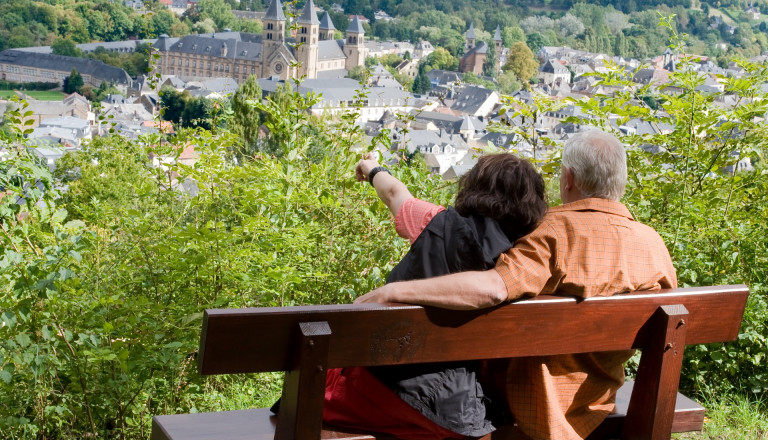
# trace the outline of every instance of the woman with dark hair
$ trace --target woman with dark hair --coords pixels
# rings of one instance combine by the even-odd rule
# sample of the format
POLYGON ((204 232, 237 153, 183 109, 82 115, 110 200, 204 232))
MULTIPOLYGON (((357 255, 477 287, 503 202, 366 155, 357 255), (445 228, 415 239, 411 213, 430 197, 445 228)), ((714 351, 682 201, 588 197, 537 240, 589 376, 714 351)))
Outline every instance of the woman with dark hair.
MULTIPOLYGON (((369 155, 357 165, 356 176, 359 181, 368 180, 394 216, 397 233, 411 242, 410 250, 391 272, 386 282, 426 278, 470 270, 486 270, 492 268, 500 254, 513 246, 514 241, 533 230, 547 209, 544 180, 530 163, 511 154, 504 153, 482 156, 471 170, 460 179, 454 207, 445 208, 413 197, 405 186, 369 155)), ((450 438, 480 437, 494 431, 488 403, 478 379, 479 365, 463 363, 461 365, 425 364, 380 368, 352 368, 329 370, 325 398, 324 422, 337 426, 385 433, 402 439, 435 440, 450 438)))

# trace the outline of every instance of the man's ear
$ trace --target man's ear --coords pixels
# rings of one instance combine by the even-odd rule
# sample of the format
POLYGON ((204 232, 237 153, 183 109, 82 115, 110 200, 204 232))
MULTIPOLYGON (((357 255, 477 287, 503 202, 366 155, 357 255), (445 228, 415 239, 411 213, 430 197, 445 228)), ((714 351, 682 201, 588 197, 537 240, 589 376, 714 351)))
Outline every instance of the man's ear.
POLYGON ((573 189, 574 187, 574 174, 571 168, 564 168, 565 176, 565 189, 569 191, 573 189))

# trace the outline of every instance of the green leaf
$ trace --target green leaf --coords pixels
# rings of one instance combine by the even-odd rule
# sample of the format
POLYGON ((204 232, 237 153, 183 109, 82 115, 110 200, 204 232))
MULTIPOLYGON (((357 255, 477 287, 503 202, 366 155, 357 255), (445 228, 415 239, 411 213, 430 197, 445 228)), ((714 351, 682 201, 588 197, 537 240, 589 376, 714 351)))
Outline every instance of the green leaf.
POLYGON ((4 311, 1 316, 4 324, 10 328, 12 328, 16 325, 17 321, 17 318, 15 314, 11 311, 4 311))
POLYGON ((30 345, 31 341, 30 336, 25 333, 21 333, 17 335, 16 335, 15 339, 18 344, 22 347, 25 348, 30 345))
POLYGON ((44 340, 50 340, 52 336, 52 333, 49 326, 48 325, 44 325, 41 330, 41 333, 44 340))

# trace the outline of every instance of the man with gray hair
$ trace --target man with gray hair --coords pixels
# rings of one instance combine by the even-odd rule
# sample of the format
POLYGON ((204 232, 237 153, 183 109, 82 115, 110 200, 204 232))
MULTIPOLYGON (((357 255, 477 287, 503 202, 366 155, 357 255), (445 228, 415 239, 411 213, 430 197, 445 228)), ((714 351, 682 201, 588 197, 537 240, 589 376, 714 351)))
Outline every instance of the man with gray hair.
MULTIPOLYGON (((560 180, 561 206, 551 208, 534 231, 516 241, 514 247, 499 256, 495 268, 487 271, 458 273, 431 279, 390 283, 358 298, 355 302, 395 302, 425 305, 453 309, 472 309, 490 307, 505 301, 544 294, 582 297, 606 296, 638 290, 654 290, 677 287, 676 273, 663 240, 652 228, 637 222, 619 200, 624 193, 627 177, 626 153, 622 144, 612 135, 594 130, 577 134, 564 144, 560 180)), ((623 363, 631 356, 631 352, 610 352, 514 359, 510 361, 501 387, 505 387, 509 408, 521 430, 534 440, 558 439, 577 440, 586 438, 613 409, 616 391, 624 382, 623 363)))

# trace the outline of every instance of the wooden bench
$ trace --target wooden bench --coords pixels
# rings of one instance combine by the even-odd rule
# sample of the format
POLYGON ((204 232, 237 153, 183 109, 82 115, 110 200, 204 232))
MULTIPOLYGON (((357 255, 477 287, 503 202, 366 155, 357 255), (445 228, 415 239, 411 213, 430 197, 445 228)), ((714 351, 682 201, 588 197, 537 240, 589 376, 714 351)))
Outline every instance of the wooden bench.
MULTIPOLYGON (((626 383, 617 396, 617 409, 589 438, 668 439, 672 432, 701 430, 705 410, 677 392, 684 345, 731 341, 737 337, 749 290, 743 285, 664 290, 656 293, 635 293, 582 300, 565 297, 541 297, 509 303, 490 309, 462 312, 408 305, 349 305, 207 310, 204 317, 199 355, 199 370, 202 375, 286 371, 279 416, 273 416, 267 409, 157 416, 153 420, 151 439, 279 439, 380 439, 386 437, 335 430, 322 425, 323 395, 327 368, 354 366, 377 366, 413 363, 502 358, 635 349, 643 350, 635 383, 626 383), (488 335, 504 335, 494 339, 488 335)), ((487 440, 525 438, 514 427, 504 427, 483 438, 487 440)))

